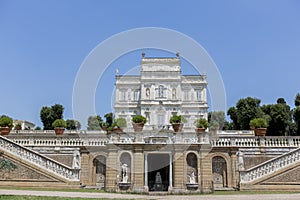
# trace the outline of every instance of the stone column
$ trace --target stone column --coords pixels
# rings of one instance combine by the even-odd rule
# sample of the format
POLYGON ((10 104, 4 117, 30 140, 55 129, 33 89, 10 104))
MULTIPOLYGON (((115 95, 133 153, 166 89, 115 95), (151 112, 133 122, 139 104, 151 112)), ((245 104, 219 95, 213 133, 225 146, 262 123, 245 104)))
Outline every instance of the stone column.
POLYGON ((173 164, 172 152, 171 154, 170 152, 169 157, 169 190, 172 190, 173 185, 172 181, 173 183, 173 170, 172 172, 173 168, 172 166, 173 164))
POLYGON ((144 174, 145 178, 144 179, 144 189, 147 191, 149 191, 148 182, 148 154, 145 154, 144 157, 144 170, 145 168, 144 174))

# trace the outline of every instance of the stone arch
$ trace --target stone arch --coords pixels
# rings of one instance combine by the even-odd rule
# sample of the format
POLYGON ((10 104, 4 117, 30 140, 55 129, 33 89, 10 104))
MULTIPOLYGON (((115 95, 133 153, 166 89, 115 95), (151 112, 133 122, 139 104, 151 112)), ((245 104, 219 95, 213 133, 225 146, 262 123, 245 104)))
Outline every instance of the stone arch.
POLYGON ((186 167, 187 165, 186 172, 186 176, 188 177, 187 182, 188 183, 193 184, 197 184, 198 182, 198 157, 196 153, 192 152, 188 152, 186 155, 186 167))
POLYGON ((215 188, 219 188, 228 187, 228 165, 228 161, 223 156, 219 155, 216 155, 212 157, 212 178, 213 184, 215 188))
POLYGON ((101 188, 105 188, 106 176, 106 156, 102 155, 97 155, 93 160, 93 184, 100 187, 101 188))
POLYGON ((119 157, 120 168, 119 169, 119 180, 117 181, 125 183, 130 183, 132 180, 132 165, 133 167, 132 158, 132 153, 130 152, 122 152, 119 157))

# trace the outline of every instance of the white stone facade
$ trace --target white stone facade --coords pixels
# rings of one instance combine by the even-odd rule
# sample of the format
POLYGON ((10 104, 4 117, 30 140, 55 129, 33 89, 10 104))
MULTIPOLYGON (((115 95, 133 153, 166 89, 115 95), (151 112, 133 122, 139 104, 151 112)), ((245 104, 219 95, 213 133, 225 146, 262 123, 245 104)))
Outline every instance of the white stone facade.
POLYGON ((144 129, 147 130, 159 129, 163 128, 168 129, 170 126, 169 120, 171 116, 175 114, 184 116, 187 121, 184 126, 184 130, 193 129, 195 128, 194 122, 201 117, 208 119, 207 118, 208 109, 207 102, 206 85, 207 87, 206 75, 181 75, 181 64, 179 56, 172 58, 150 58, 142 56, 141 65, 141 75, 116 75, 115 116, 117 118, 126 118, 128 130, 132 127, 131 120, 132 116, 139 114, 144 116, 148 119, 144 129))

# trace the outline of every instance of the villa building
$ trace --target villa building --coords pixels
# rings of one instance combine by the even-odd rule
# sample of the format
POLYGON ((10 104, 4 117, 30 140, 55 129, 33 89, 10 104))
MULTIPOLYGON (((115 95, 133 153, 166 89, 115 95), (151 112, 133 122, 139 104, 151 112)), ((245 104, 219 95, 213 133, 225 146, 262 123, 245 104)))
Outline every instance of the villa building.
POLYGON ((0 136, 0 156, 16 165, 16 169, 9 171, 0 170, 0 186, 54 187, 91 188, 104 189, 108 191, 153 192, 159 191, 169 193, 211 192, 215 190, 300 190, 300 137, 294 136, 285 137, 255 136, 253 131, 223 131, 219 130, 196 133, 194 122, 200 118, 207 118, 208 112, 206 75, 182 75, 179 54, 171 58, 149 58, 142 54, 140 75, 122 75, 116 74, 115 114, 116 118, 126 118, 127 126, 123 133, 116 132, 108 133, 104 130, 98 131, 67 131, 62 135, 55 135, 54 131, 30 130, 11 131, 9 135, 0 136), (184 116, 186 120, 183 130, 175 133, 169 122, 170 117, 175 114, 184 116), (131 118, 136 115, 144 115, 148 120, 142 132, 133 132, 131 118))

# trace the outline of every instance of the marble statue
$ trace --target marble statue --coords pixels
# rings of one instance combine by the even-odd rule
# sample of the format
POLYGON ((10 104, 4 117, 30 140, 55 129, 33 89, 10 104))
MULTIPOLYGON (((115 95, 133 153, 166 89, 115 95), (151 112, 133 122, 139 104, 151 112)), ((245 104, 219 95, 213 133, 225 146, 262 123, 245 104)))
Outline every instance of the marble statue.
POLYGON ((80 167, 80 154, 78 150, 74 151, 73 155, 73 159, 72 168, 75 169, 79 169, 80 167))

